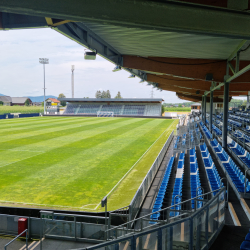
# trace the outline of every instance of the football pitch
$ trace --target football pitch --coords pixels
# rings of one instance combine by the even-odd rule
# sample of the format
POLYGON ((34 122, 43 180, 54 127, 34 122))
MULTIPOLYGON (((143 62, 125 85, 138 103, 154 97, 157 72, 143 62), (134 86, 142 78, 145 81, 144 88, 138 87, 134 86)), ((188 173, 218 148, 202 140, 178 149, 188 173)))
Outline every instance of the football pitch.
POLYGON ((100 202, 102 198, 108 194, 108 210, 112 210, 129 205, 134 195, 168 137, 177 124, 177 120, 139 118, 108 118, 86 117, 35 117, 4 120, 0 120, 0 205, 9 206, 49 208, 68 210, 101 211, 100 202), (118 186, 117 184, 129 170, 130 171, 118 186))

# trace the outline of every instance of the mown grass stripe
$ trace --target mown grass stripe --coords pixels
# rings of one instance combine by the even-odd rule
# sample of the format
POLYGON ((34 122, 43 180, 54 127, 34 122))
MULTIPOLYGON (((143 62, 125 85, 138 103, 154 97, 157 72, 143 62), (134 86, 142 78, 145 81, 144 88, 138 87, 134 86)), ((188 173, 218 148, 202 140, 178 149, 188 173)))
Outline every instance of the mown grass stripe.
MULTIPOLYGON (((18 128, 32 125, 35 126, 39 124, 44 124, 58 122, 60 121, 81 120, 79 116, 77 120, 77 117, 70 118, 64 117, 63 118, 59 117, 56 119, 51 119, 53 120, 48 119, 45 117, 39 117, 35 120, 34 120, 31 118, 22 118, 26 121, 21 122, 19 118, 15 119, 10 119, 9 122, 4 124, 5 123, 1 122, 5 120, 0 120, 0 125, 1 129, 7 128, 7 129, 11 127, 13 128, 17 127, 18 128)), ((93 119, 93 117, 86 117, 86 119, 93 119)))
MULTIPOLYGON (((78 124, 72 124, 70 125, 66 125, 59 128, 56 127, 52 128, 48 128, 41 131, 31 131, 19 134, 10 135, 12 134, 6 135, 1 137, 1 142, 5 142, 11 140, 15 140, 28 137, 35 136, 39 135, 40 136, 47 133, 52 133, 55 131, 57 132, 62 131, 67 129, 71 129, 82 126, 78 124)), ((84 122, 84 124, 83 126, 87 125, 94 124, 109 122, 110 120, 110 118, 104 118, 100 120, 92 120, 89 122, 84 122)))
POLYGON ((67 120, 50 122, 44 123, 35 124, 30 125, 30 123, 25 126, 21 127, 9 127, 5 129, 3 129, 1 128, 0 132, 0 136, 5 134, 9 132, 11 132, 12 136, 14 134, 24 133, 27 132, 24 130, 32 130, 32 132, 47 128, 55 128, 68 124, 73 124, 71 123, 77 124, 90 121, 95 120, 93 117, 92 119, 76 120, 75 119, 71 120, 67 120))

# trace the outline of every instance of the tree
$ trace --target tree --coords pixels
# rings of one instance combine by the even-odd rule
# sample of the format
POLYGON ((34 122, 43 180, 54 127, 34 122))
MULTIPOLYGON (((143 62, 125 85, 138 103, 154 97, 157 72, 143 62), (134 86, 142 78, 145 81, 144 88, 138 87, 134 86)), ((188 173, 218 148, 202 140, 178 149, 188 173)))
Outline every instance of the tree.
POLYGON ((3 103, 4 102, 0 101, 0 105, 3 105, 3 103))
MULTIPOLYGON (((65 98, 66 96, 62 93, 60 94, 59 94, 58 98, 65 98)), ((66 106, 66 102, 64 101, 60 101, 60 103, 62 106, 66 106)))
POLYGON ((165 112, 165 108, 163 104, 162 106, 162 114, 166 113, 165 112))
POLYGON ((108 98, 106 97, 107 95, 106 91, 102 91, 101 96, 101 98, 108 98))
POLYGON ((179 103, 178 107, 182 107, 181 103, 180 105, 179 103))
POLYGON ((107 90, 106 93, 106 98, 111 98, 111 95, 109 90, 107 90))
POLYGON ((29 106, 30 104, 29 99, 26 99, 25 104, 25 106, 29 106))
POLYGON ((95 95, 96 98, 102 98, 102 94, 100 90, 98 90, 95 95))
POLYGON ((117 99, 121 99, 122 98, 119 90, 117 94, 115 97, 117 99))

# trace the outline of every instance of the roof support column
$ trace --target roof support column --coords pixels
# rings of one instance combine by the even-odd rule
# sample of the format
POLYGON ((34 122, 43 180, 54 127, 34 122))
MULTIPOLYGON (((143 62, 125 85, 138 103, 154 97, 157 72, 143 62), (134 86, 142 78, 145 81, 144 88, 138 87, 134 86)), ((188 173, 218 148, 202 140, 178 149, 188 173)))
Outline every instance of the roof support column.
POLYGON ((210 114, 209 125, 209 129, 212 134, 212 123, 213 119, 212 121, 213 115, 213 91, 211 91, 210 94, 210 114))
POLYGON ((203 119, 204 115, 204 96, 202 96, 201 108, 201 112, 202 122, 204 118, 203 119))
POLYGON ((204 124, 206 124, 206 95, 204 95, 204 124))
POLYGON ((224 92, 223 109, 223 120, 222 137, 222 147, 226 149, 227 147, 227 135, 228 119, 228 114, 229 90, 229 82, 225 82, 224 85, 224 92))

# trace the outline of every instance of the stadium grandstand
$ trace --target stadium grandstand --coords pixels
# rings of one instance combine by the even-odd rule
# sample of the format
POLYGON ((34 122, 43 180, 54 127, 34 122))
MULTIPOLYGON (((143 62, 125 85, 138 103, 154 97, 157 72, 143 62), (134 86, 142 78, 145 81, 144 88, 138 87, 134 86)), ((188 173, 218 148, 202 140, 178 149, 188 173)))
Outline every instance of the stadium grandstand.
MULTIPOLYGON (((0 208, 0 232, 5 235, 21 236, 25 233, 31 249, 115 249, 127 250, 142 249, 175 250, 179 249, 198 250, 204 249, 221 250, 237 249, 250 250, 250 112, 242 110, 229 110, 229 103, 233 96, 247 96, 249 101, 250 81, 250 4, 248 0, 186 0, 166 1, 132 0, 116 1, 96 0, 74 1, 66 0, 61 3, 53 0, 33 1, 8 0, 0 2, 0 30, 28 28, 51 28, 88 49, 85 55, 85 59, 94 59, 97 54, 114 64, 114 73, 124 68, 133 78, 138 77, 141 82, 146 82, 157 89, 175 92, 180 99, 201 103, 201 111, 182 116, 176 130, 171 131, 164 145, 128 206, 112 211, 107 206, 107 196, 99 202, 105 212, 96 213, 92 212, 59 211, 55 209, 47 210, 43 207, 26 209, 15 207, 11 204, 0 208)), ((125 108, 127 104, 122 105, 103 103, 82 104, 72 100, 65 112, 70 114, 108 112, 125 114, 133 110, 136 115, 147 114, 146 105, 137 103, 125 108), (109 106, 114 106, 111 111, 109 106)), ((14 244, 10 239, 1 238, 0 247, 4 247, 3 243, 14 244)), ((16 242, 16 249, 24 249, 20 242, 16 242)), ((125 198, 125 194, 115 198, 125 198)), ((56 172, 50 179, 56 178, 56 172)), ((132 184, 137 179, 130 179, 132 184)), ((49 171, 43 175, 50 175, 49 171)))
POLYGON ((81 98, 61 98, 58 100, 67 102, 66 109, 63 114, 66 115, 84 115, 113 116, 141 116, 158 117, 162 115, 162 109, 161 105, 162 99, 143 99, 135 98, 111 99, 81 98))

